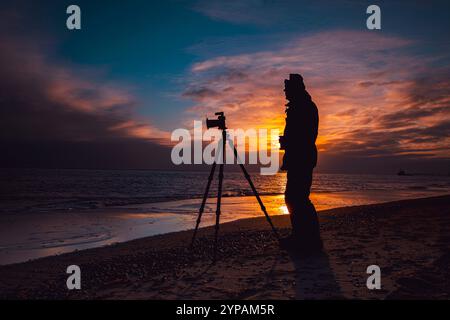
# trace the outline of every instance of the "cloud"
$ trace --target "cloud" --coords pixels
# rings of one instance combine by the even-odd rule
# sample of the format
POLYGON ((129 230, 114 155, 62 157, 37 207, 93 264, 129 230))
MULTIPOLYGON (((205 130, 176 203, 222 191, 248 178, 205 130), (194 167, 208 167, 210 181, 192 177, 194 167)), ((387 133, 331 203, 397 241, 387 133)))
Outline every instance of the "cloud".
POLYGON ((261 0, 250 0, 244 1, 232 0, 224 2, 223 1, 211 0, 207 1, 200 0, 193 5, 193 9, 213 19, 225 21, 238 24, 240 23, 244 23, 260 25, 269 25, 281 19, 286 9, 285 3, 273 3, 261 0))
POLYGON ((78 69, 47 61, 45 53, 32 49, 24 50, 23 46, 14 40, 3 38, 0 44, 0 84, 3 90, 1 98, 0 122, 2 129, 0 139, 29 140, 50 140, 83 141, 119 138, 138 138, 156 141, 167 137, 165 132, 138 119, 133 115, 133 110, 138 102, 131 92, 130 88, 111 83, 98 76, 95 71, 78 69))
POLYGON ((335 14, 336 10, 342 11, 356 8, 360 9, 362 5, 351 1, 341 1, 338 6, 334 2, 318 0, 309 2, 294 0, 279 0, 275 1, 259 0, 230 0, 226 1, 216 0, 196 0, 192 6, 194 10, 214 20, 223 21, 234 24, 238 24, 255 25, 261 27, 283 26, 296 27, 301 26, 307 28, 314 26, 321 26, 327 23, 329 19, 317 19, 318 12, 324 17, 335 14))
POLYGON ((231 128, 265 127, 284 129, 284 109, 283 80, 291 73, 301 73, 304 77, 307 88, 318 106, 321 118, 320 123, 318 145, 322 155, 335 156, 344 154, 364 158, 405 156, 449 159, 449 132, 448 123, 449 115, 450 69, 447 65, 434 67, 434 56, 415 56, 410 49, 420 44, 403 38, 372 33, 344 30, 336 30, 317 33, 298 38, 277 49, 244 54, 221 56, 205 60, 192 65, 189 77, 189 93, 200 89, 204 92, 215 92, 207 95, 184 95, 194 100, 197 104, 188 111, 194 117, 220 110, 226 111, 231 128), (241 74, 246 76, 229 78, 229 74, 241 74))
POLYGON ((3 30, 0 34, 0 141, 2 145, 2 154, 0 166, 100 167, 104 168, 129 167, 150 167, 161 162, 158 156, 163 157, 166 163, 170 159, 165 145, 170 142, 170 135, 133 112, 139 103, 130 86, 110 81, 99 70, 63 63, 51 58, 51 51, 42 47, 34 44, 32 39, 22 35, 7 35, 3 30))
POLYGON ((210 98, 214 97, 219 95, 219 93, 213 90, 206 88, 192 88, 194 89, 189 89, 184 92, 182 96, 198 100, 210 98))

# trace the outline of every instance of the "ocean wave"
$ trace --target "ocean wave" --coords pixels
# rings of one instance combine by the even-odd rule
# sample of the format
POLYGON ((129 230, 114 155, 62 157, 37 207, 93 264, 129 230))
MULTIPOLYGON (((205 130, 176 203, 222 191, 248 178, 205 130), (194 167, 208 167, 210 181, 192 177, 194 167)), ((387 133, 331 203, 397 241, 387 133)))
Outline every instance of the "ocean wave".
MULTIPOLYGON (((47 170, 37 169, 15 170, 0 169, 1 192, 0 197, 0 213, 11 213, 24 211, 33 212, 75 210, 93 210, 106 207, 124 206, 196 198, 202 198, 208 177, 209 172, 176 172, 121 170, 47 170)), ((325 174, 315 173, 312 189, 313 193, 329 193, 354 191, 431 190, 444 192, 449 190, 450 182, 450 176, 416 176, 325 174)), ((284 193, 286 181, 286 174, 282 173, 272 176, 264 176, 253 174, 252 179, 260 195, 279 195, 284 193)), ((224 180, 223 191, 223 197, 250 196, 254 194, 242 174, 237 172, 227 172, 224 180)), ((214 198, 217 193, 217 177, 214 178, 209 195, 214 198)))

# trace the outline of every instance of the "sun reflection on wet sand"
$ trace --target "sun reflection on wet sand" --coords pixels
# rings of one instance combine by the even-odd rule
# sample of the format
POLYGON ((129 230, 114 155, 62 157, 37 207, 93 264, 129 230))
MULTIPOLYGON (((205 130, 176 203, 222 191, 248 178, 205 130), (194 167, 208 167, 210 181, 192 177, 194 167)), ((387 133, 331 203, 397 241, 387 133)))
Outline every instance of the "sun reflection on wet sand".
MULTIPOLYGON (((13 221, 0 216, 0 264, 12 263, 45 256, 107 245, 153 235, 186 230, 194 228, 201 199, 182 200, 112 208, 79 212, 56 212, 38 216, 31 214, 16 215, 13 221)), ((320 217, 323 210, 339 207, 369 204, 437 195, 436 193, 413 191, 387 191, 366 191, 323 193, 311 193, 311 200, 314 204, 320 217)), ((243 196, 241 197, 223 197, 222 202, 221 223, 245 218, 264 217, 255 196, 243 196)), ((289 213, 284 202, 284 194, 260 196, 270 215, 285 215, 289 213)), ((216 199, 212 198, 207 201, 201 227, 213 225, 215 221, 216 199)))
POLYGON ((289 214, 288 207, 287 209, 286 205, 281 206, 279 209, 282 213, 283 211, 283 214, 289 214))

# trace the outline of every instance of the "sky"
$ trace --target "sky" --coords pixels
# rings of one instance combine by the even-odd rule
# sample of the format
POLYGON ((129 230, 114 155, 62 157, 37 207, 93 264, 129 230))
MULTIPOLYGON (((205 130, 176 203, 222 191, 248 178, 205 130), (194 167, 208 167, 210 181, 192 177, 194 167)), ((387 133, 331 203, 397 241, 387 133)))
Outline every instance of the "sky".
POLYGON ((170 160, 170 133, 177 128, 193 129, 193 120, 201 120, 217 111, 225 111, 230 128, 263 128, 283 130, 285 102, 283 92, 283 80, 291 73, 301 73, 319 111, 320 119, 318 144, 319 154, 318 172, 395 173, 401 168, 411 172, 450 173, 450 71, 450 4, 446 1, 377 1, 381 9, 382 30, 367 30, 366 25, 368 1, 271 1, 267 0, 131 1, 7 1, 0 3, 0 138, 3 148, 0 167, 50 167, 156 169, 174 168, 170 160), (74 31, 66 29, 66 7, 76 3, 82 11, 82 29, 74 31))

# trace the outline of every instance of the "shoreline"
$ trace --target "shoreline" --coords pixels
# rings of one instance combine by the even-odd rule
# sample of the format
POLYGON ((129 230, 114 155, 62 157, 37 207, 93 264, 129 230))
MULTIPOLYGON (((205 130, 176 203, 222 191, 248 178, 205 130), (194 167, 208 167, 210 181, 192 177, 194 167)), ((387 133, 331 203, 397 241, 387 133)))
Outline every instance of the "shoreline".
MULTIPOLYGON (((182 200, 123 206, 81 211, 75 210, 71 211, 12 214, 0 215, 0 265, 23 262, 38 258, 93 248, 106 246, 155 235, 185 230, 193 229, 201 199, 188 199, 182 200)), ((311 198, 319 213, 326 209, 378 203, 404 199, 418 198, 427 195, 440 195, 435 193, 416 191, 403 191, 386 193, 385 191, 345 191, 332 193, 312 193, 311 198)), ((221 223, 247 218, 263 216, 254 196, 242 196, 240 197, 225 197, 222 201, 221 223)), ((287 214, 283 194, 269 196, 265 195, 261 197, 271 216, 287 214)), ((215 198, 209 198, 205 210, 201 227, 215 224, 215 198)))
MULTIPOLYGON (((423 298, 428 299, 449 299, 450 293, 448 264, 450 260, 450 195, 435 197, 325 210, 318 215, 325 247, 323 256, 300 260, 279 248, 264 218, 243 219, 222 224, 220 228, 219 251, 219 263, 215 266, 210 266, 213 227, 199 229, 199 240, 191 253, 186 246, 192 235, 192 231, 183 231, 139 239, 113 245, 43 258, 23 263, 0 266, 0 298, 13 299, 231 299, 320 299, 328 298, 365 299, 423 298), (83 290, 76 292, 65 290, 67 265, 78 264, 82 271, 83 290), (378 264, 382 272, 382 290, 369 291, 365 286, 367 265, 378 264)), ((289 216, 273 216, 274 223, 284 235, 289 231, 289 216)))

